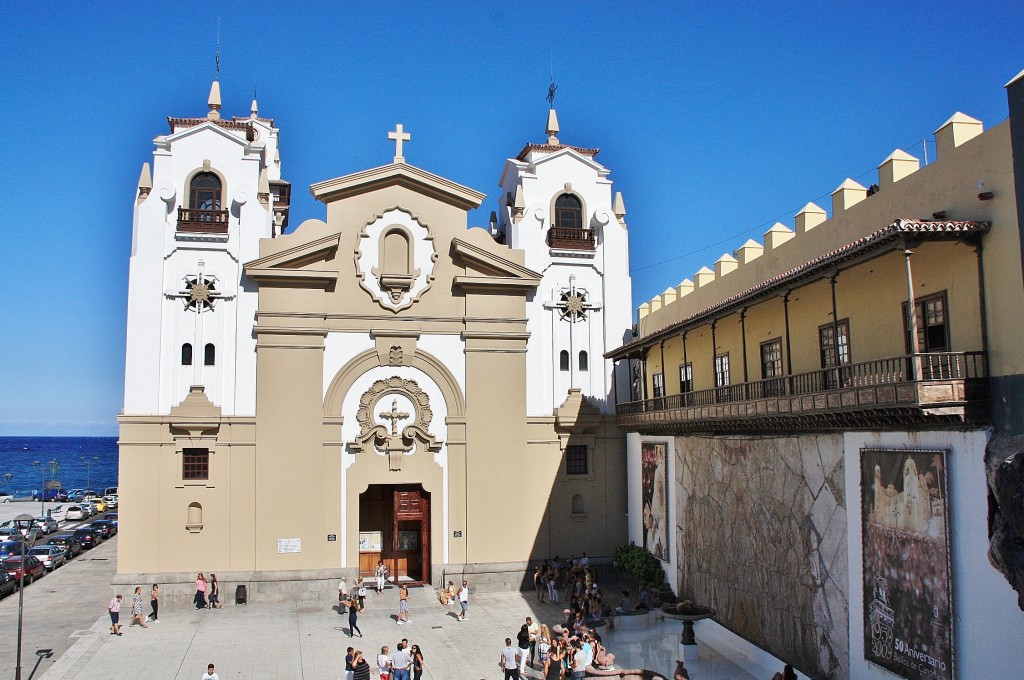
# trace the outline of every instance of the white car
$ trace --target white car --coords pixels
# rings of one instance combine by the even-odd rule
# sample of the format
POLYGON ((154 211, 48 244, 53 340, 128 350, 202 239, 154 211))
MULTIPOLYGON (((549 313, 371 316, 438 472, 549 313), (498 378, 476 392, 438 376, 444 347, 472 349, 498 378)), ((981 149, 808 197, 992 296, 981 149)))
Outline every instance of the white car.
POLYGON ((80 505, 72 505, 67 508, 65 512, 65 520, 83 520, 90 516, 90 513, 80 505))
POLYGON ((112 509, 117 507, 118 503, 118 494, 109 494, 102 497, 107 506, 107 509, 112 509))
POLYGON ((32 547, 28 553, 35 556, 41 561, 48 571, 52 571, 57 568, 67 563, 67 559, 63 550, 57 546, 48 544, 32 547))
POLYGON ((35 524, 43 535, 51 534, 59 530, 59 525, 57 521, 51 517, 47 516, 39 516, 34 519, 35 524))

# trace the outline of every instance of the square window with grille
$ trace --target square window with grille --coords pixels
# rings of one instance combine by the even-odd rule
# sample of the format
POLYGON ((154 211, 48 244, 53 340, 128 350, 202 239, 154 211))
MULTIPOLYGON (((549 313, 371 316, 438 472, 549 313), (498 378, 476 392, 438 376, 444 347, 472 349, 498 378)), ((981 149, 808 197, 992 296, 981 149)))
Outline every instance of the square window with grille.
POLYGON ((588 466, 587 445, 569 445, 566 449, 566 473, 569 475, 584 475, 588 474, 588 466))
POLYGON ((209 479, 209 450, 204 448, 184 448, 182 455, 182 476, 183 480, 205 480, 209 479))

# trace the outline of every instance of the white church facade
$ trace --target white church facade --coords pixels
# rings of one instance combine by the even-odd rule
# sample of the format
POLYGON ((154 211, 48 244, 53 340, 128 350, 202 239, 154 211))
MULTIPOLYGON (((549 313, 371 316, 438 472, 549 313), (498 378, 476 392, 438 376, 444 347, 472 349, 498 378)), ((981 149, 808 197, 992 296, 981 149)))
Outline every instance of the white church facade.
POLYGON ((626 340, 632 323, 624 206, 594 150, 560 144, 554 109, 549 112, 547 139, 506 160, 490 229, 467 229, 467 212, 482 205, 486 195, 405 162, 409 135, 399 125, 390 135, 396 150, 391 163, 316 183, 309 189, 326 214, 286 231, 291 188, 282 178, 278 128, 253 105, 249 117, 221 118, 219 88, 215 82, 205 118, 169 118, 170 134, 156 137, 153 163, 144 165, 135 206, 130 267, 124 413, 119 418, 122 517, 117 581, 171 583, 170 593, 189 593, 196 571, 217 572, 225 589, 246 583, 254 598, 294 597, 295 592, 331 592, 339 575, 366 576, 381 559, 397 579, 429 583, 469 577, 481 588, 519 586, 531 561, 581 551, 604 556, 626 540, 625 437, 614 425, 615 393, 629 391, 628 376, 603 355, 626 340))

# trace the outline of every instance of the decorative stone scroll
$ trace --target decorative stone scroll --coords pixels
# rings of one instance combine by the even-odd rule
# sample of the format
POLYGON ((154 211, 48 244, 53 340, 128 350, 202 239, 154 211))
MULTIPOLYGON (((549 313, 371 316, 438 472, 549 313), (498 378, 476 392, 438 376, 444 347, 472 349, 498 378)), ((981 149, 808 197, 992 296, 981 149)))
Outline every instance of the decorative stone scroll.
POLYGON ((429 432, 433 416, 428 396, 414 380, 394 376, 376 381, 360 398, 356 419, 360 426, 360 434, 349 445, 351 449, 358 453, 368 448, 388 457, 390 471, 400 471, 402 456, 414 454, 418 444, 422 449, 433 452, 439 450, 442 445, 429 432), (411 404, 411 410, 400 410, 399 400, 411 404), (398 424, 411 419, 412 423, 400 428, 398 424))

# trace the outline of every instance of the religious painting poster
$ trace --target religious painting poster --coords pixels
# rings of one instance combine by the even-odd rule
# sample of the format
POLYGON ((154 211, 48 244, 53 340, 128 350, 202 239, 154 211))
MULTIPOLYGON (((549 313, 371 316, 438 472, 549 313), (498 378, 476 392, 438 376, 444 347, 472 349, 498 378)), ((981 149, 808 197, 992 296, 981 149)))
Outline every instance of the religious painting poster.
POLYGON ((861 468, 864 618, 865 659, 909 680, 954 678, 954 662, 949 541, 949 502, 946 475, 946 451, 875 449, 861 449, 861 468))
POLYGON ((669 561, 668 545, 667 444, 663 442, 643 442, 641 448, 641 494, 643 509, 643 547, 659 559, 665 561, 669 561))

